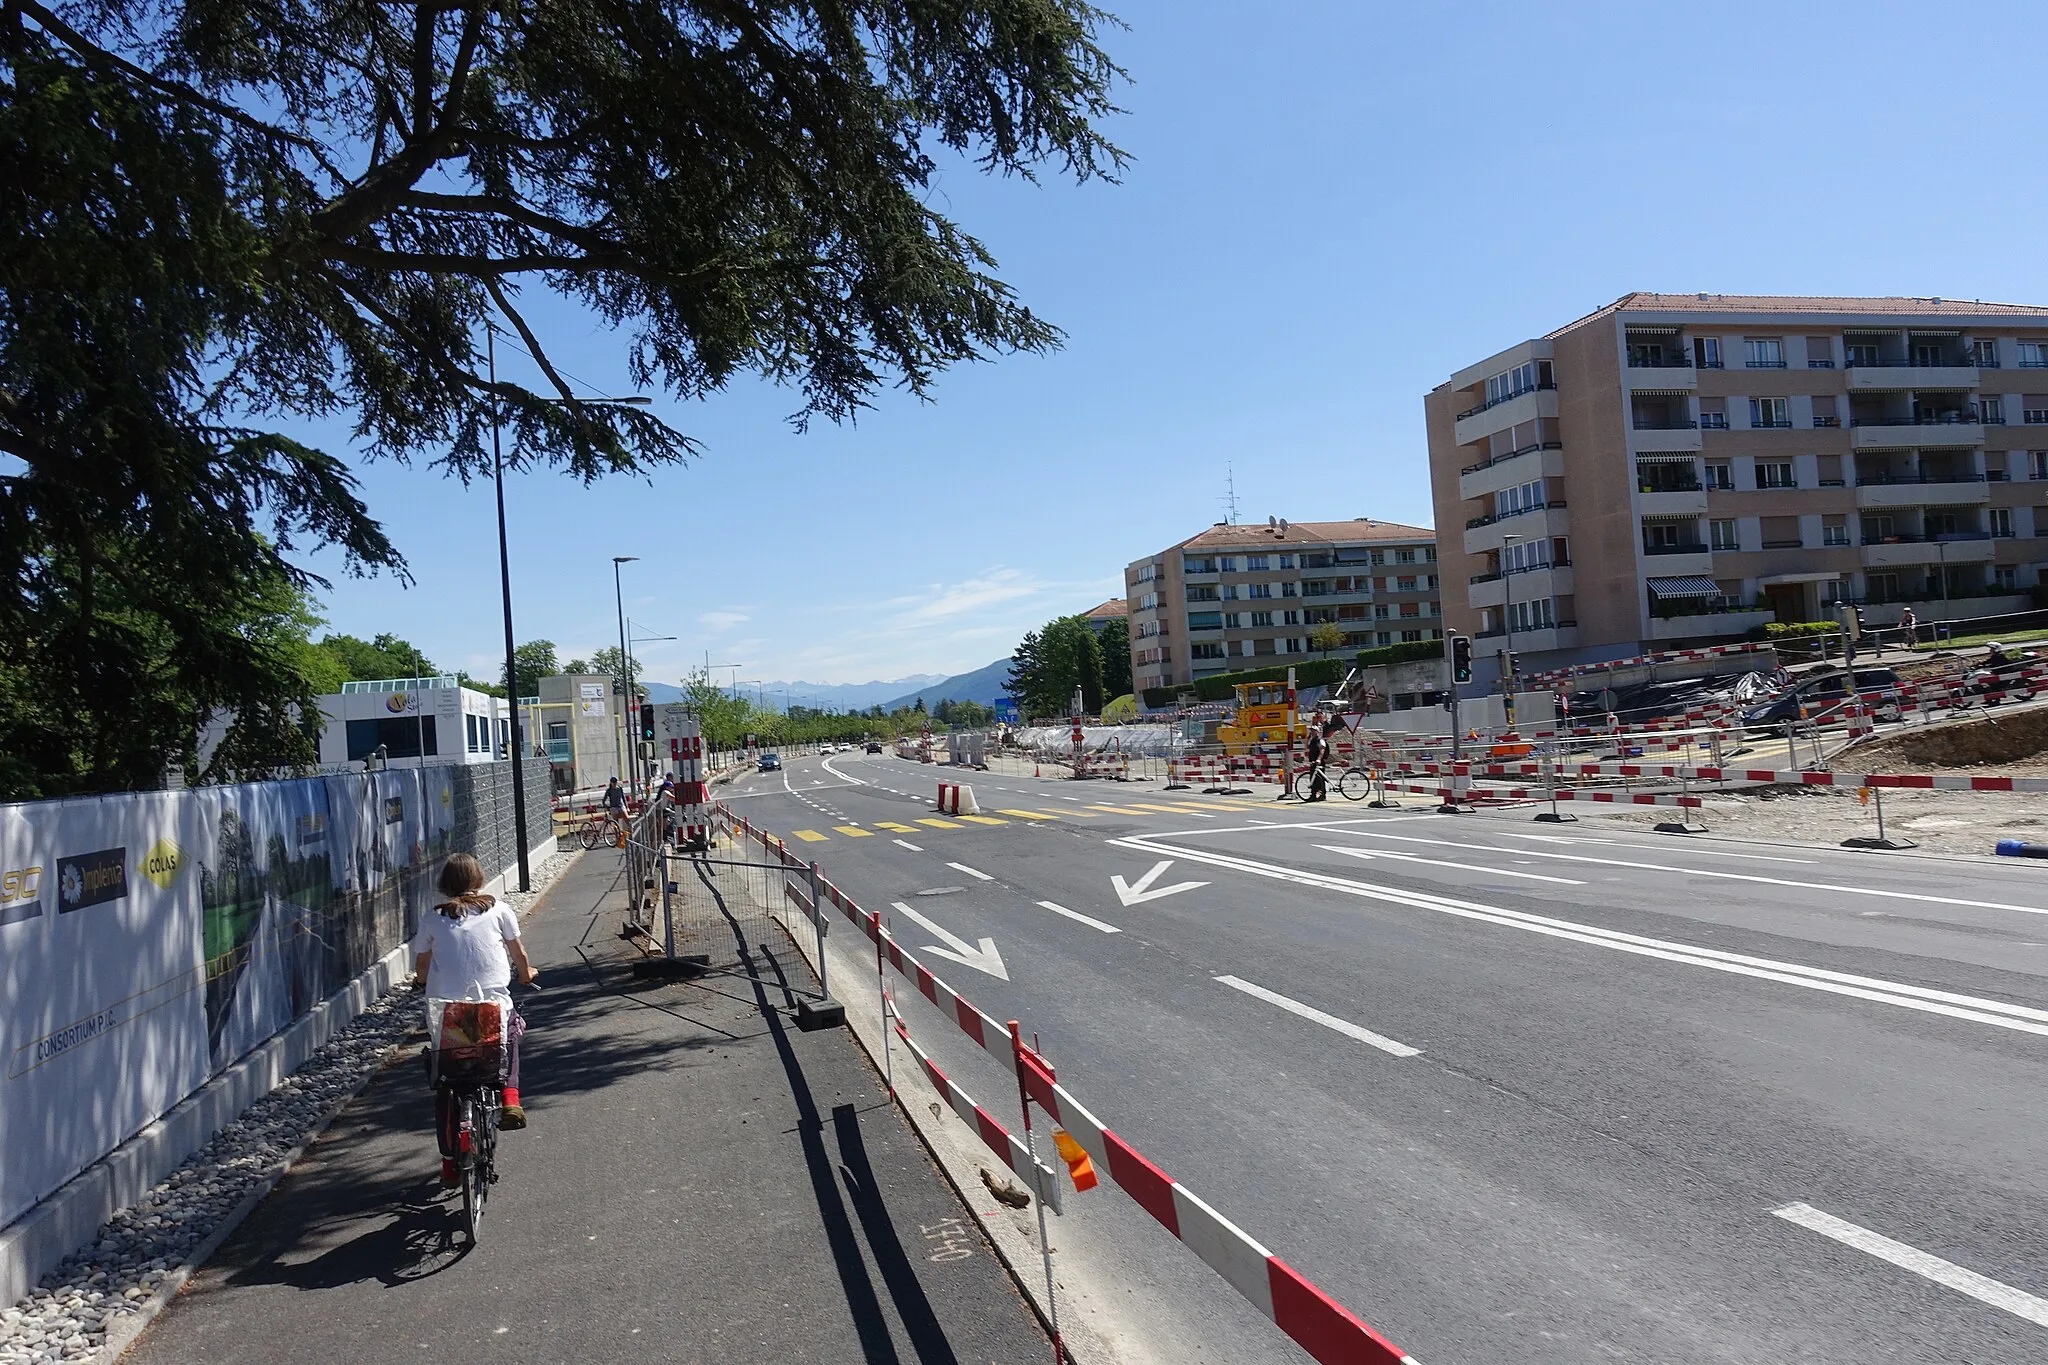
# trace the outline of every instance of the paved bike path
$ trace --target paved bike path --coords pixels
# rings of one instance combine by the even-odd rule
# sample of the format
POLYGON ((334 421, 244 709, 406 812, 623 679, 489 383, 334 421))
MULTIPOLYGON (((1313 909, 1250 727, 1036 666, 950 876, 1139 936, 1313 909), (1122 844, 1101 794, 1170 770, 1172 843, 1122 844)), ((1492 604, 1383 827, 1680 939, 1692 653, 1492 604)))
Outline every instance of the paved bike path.
POLYGON ((297 1361, 576 1362, 1042 1362, 1050 1348, 1038 1322, 844 1030, 800 1034, 773 970, 657 986, 631 982, 628 949, 615 938, 625 897, 616 854, 600 849, 568 868, 526 920, 526 940, 547 989, 521 1003, 531 1022, 522 1057, 530 1129, 502 1137, 499 1183, 474 1250, 456 1234, 460 1199, 439 1193, 429 1097, 415 1057, 381 1072, 122 1359, 135 1365, 287 1365, 297 1361))

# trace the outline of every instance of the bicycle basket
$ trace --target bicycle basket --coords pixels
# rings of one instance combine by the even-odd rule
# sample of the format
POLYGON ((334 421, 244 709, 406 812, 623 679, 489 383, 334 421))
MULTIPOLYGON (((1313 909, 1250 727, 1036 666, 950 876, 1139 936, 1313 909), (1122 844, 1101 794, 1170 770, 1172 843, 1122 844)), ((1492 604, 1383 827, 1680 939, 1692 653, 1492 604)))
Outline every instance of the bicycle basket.
POLYGON ((447 1001, 442 1004, 438 1045, 433 1051, 432 1077, 434 1082, 466 1086, 502 1085, 509 1067, 509 1051, 504 1042, 504 1014, 500 1005, 493 1001, 447 1001))

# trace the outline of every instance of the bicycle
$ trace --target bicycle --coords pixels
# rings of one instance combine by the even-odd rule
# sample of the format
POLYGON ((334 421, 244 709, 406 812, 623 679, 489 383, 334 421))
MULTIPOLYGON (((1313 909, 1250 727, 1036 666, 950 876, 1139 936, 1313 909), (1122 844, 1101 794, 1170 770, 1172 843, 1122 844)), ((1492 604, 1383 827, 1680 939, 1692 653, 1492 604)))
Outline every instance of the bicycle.
POLYGON ((580 832, 580 840, 584 850, 593 850, 605 844, 622 848, 627 841, 629 825, 623 817, 607 811, 588 817, 580 832))
POLYGON ((1319 775, 1323 778, 1323 799, 1326 800, 1330 786, 1326 769, 1317 764, 1307 763, 1294 775, 1291 790, 1296 799, 1306 802, 1315 799, 1315 788, 1316 780, 1319 775))
POLYGON ((429 1018, 439 1024, 438 1046, 430 1045, 427 1057, 430 1078, 435 1086, 437 1140, 444 1157, 455 1162, 461 1191, 463 1228, 470 1246, 475 1246, 490 1190, 499 1180, 495 1159, 508 1049, 503 1035, 510 1013, 495 1001, 435 1001, 429 1001, 429 1018))

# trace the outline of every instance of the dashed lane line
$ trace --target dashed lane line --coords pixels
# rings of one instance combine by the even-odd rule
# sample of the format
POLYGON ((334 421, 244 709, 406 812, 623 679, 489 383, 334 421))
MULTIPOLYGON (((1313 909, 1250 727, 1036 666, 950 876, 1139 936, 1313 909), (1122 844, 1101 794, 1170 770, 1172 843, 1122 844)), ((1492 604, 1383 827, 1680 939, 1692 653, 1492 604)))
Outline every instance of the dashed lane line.
POLYGON ((1037 905, 1106 933, 1122 933, 1119 927, 1047 900, 1040 900, 1037 905))
POLYGON ((993 877, 970 866, 956 862, 948 862, 946 866, 982 881, 993 881, 993 877))
POLYGON ((916 845, 897 837, 893 842, 903 848, 915 852, 920 852, 924 851, 921 846, 916 845))
POLYGON ((1402 1043, 1288 997, 1232 975, 1221 975, 1213 979, 1234 989, 1397 1057, 1404 1058, 1420 1055, 1420 1049, 1402 1043))
POLYGON ((1803 1227, 1962 1294, 2036 1324, 2048 1328, 2048 1301, 1996 1280, 1803 1203, 1795 1203, 1773 1210, 1774 1216, 1803 1227))

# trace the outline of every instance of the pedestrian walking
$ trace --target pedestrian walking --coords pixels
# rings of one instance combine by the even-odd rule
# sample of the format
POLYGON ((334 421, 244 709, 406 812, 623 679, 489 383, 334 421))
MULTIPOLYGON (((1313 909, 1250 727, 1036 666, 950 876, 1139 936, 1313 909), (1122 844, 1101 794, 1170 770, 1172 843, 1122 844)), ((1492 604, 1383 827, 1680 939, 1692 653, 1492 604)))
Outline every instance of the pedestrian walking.
POLYGON ((1899 622, 1906 650, 1912 651, 1917 648, 1917 618, 1909 606, 1902 610, 1899 622))

